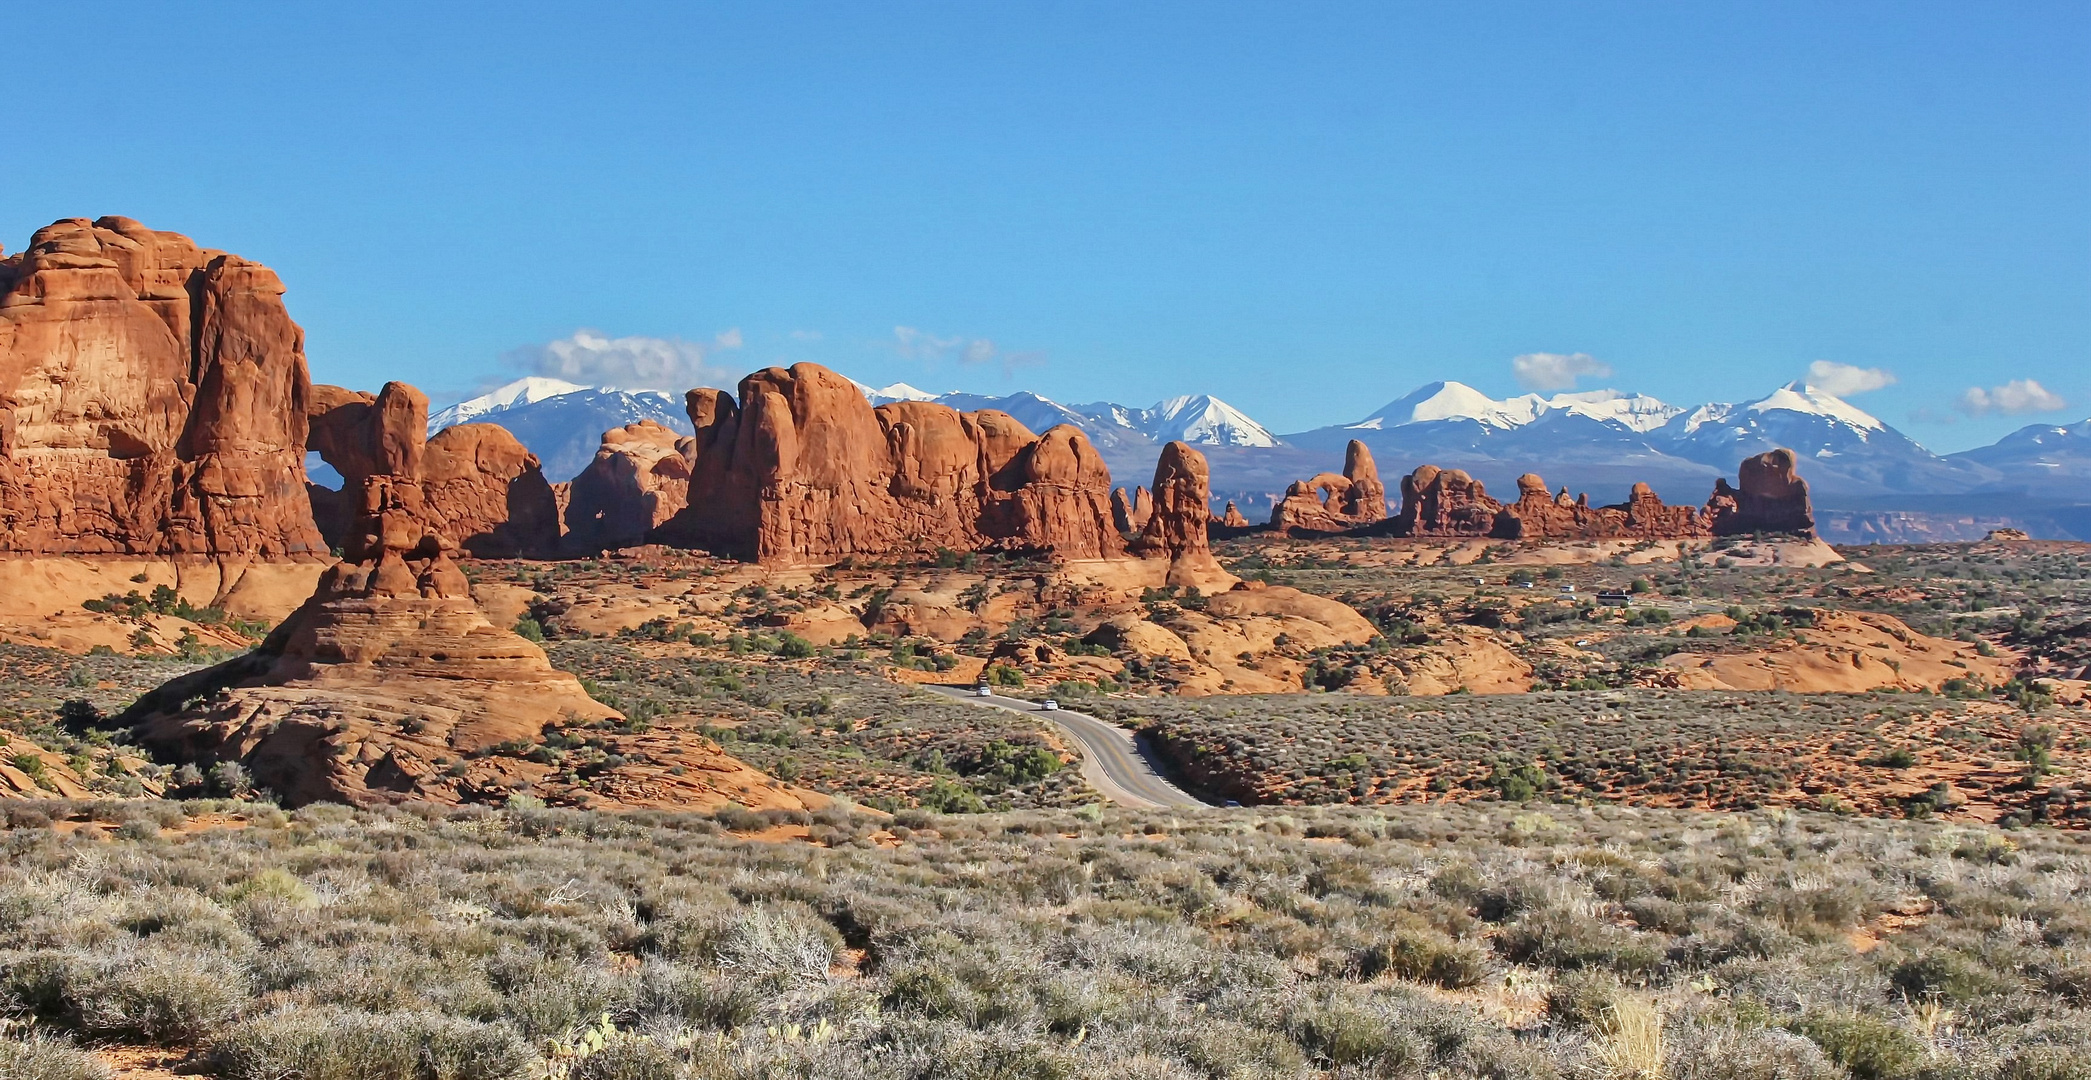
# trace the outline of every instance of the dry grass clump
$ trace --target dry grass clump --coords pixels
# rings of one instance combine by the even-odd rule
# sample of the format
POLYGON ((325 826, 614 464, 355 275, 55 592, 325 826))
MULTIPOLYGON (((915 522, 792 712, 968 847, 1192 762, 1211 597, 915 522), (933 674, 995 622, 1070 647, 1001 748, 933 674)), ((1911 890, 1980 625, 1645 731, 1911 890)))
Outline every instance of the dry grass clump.
POLYGON ((1723 817, 1634 809, 1474 805, 1134 813, 1106 808, 944 817, 911 810, 901 845, 742 842, 695 817, 484 808, 363 811, 320 805, 227 828, 140 833, 60 828, 88 803, 0 834, 0 1009, 25 1022, 0 1034, 0 1076, 99 1076, 77 1045, 161 1043, 215 1077, 386 1080, 746 1080, 789 1077, 1442 1077, 1448 1080, 1836 1080, 1843 1077, 2002 1080, 2078 1077, 2091 1049, 2091 855, 2074 835, 1763 812, 1723 817))

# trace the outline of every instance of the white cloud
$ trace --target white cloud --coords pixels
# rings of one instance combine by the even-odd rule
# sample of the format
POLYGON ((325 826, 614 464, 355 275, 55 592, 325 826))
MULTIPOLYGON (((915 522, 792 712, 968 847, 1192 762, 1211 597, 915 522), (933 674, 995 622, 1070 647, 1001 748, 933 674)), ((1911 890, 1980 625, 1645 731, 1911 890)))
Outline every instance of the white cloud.
POLYGON ((990 339, 959 336, 942 336, 906 326, 896 326, 894 330, 895 348, 906 358, 931 363, 952 360, 968 366, 975 366, 998 361, 1006 372, 1022 367, 1040 366, 1045 362, 1044 354, 1036 351, 1005 352, 990 339))
POLYGON ((529 374, 557 378, 577 383, 628 390, 658 390, 676 394, 694 387, 732 385, 733 373, 708 362, 713 350, 739 348, 741 338, 737 328, 719 335, 713 347, 681 340, 638 336, 614 338, 594 329, 580 329, 567 338, 514 350, 502 357, 504 366, 529 374))
POLYGON ((1511 362, 1514 375, 1519 384, 1529 390, 1565 390, 1573 388, 1581 377, 1609 377, 1613 373, 1611 368, 1588 354, 1531 353, 1515 357, 1511 362))
POLYGON ((1957 408, 1971 416, 1990 414, 2017 415, 2058 411, 2068 406, 2066 400, 2031 379, 2020 379, 1987 389, 1971 387, 1964 391, 1956 403, 1957 408))
POLYGON ((1819 360, 1810 364, 1806 381, 1809 386, 1836 397, 1845 397, 1881 389, 1898 381, 1895 375, 1881 368, 1865 368, 1829 361, 1819 360))

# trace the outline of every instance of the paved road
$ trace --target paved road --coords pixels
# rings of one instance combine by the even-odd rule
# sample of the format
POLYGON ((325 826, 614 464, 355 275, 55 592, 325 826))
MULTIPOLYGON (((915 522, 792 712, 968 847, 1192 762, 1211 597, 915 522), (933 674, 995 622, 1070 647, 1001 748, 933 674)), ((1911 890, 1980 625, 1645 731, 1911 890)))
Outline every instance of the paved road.
POLYGON ((1191 796, 1167 780, 1143 747, 1138 744, 1132 732, 1087 714, 1065 709, 1047 712, 1031 702, 1003 696, 980 697, 969 688, 928 685, 923 688, 975 706, 1005 709, 1053 723, 1082 746, 1082 776, 1110 800, 1132 807, 1203 807, 1211 805, 1191 796))

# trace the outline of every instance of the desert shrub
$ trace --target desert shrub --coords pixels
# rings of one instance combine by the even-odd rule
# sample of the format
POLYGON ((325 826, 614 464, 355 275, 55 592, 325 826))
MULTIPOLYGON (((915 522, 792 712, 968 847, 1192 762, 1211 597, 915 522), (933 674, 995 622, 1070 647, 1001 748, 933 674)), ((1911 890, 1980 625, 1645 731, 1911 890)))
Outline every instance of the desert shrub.
POLYGON ((623 1036, 610 1038, 597 1050, 580 1059, 568 1074, 568 1080, 678 1080, 683 1074, 680 1060, 672 1048, 656 1040, 642 1037, 623 1036))
POLYGON ((1797 1030, 1815 1043, 1831 1061, 1848 1069, 1851 1075, 1862 1080, 1893 1080, 1908 1075, 1924 1057, 1924 1046, 1913 1035, 1880 1016, 1855 1013, 1814 1013, 1801 1017, 1796 1024, 1797 1030))
POLYGON ((294 1076, 304 1080, 511 1080, 527 1075, 538 1059, 515 1033, 505 1028, 426 1012, 376 1014, 327 1010, 296 1010, 257 1018, 238 1024, 212 1045, 210 1057, 219 1075, 229 1080, 274 1080, 294 1076))
POLYGON ((1477 985, 1487 978, 1491 966, 1487 950, 1477 944, 1460 941, 1432 929, 1401 929, 1387 939, 1371 946, 1360 961, 1361 975, 1368 978, 1384 973, 1410 981, 1430 983, 1448 989, 1463 989, 1477 985))
POLYGON ((110 1080, 114 1072, 92 1055, 63 1040, 40 1034, 16 1035, 0 1034, 0 1078, 7 1080, 110 1080))
POLYGON ((236 1016, 247 1001, 251 990, 249 973, 237 959, 217 952, 163 949, 147 945, 114 953, 75 958, 64 976, 63 997, 82 1030, 93 1034, 132 1037, 152 1042, 183 1044, 196 1042, 236 1016))

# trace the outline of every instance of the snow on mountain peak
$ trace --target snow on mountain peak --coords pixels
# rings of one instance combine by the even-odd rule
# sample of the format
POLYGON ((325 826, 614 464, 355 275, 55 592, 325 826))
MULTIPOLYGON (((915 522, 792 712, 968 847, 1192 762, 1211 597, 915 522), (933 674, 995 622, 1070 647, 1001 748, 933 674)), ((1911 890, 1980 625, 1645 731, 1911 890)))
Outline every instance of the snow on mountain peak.
POLYGON ((428 429, 432 433, 447 427, 468 422, 477 417, 493 411, 532 403, 593 388, 557 379, 538 376, 529 376, 506 384, 479 396, 449 406, 431 415, 428 429))
POLYGON ((1651 431, 1684 411, 1647 395, 1625 393, 1612 389, 1557 394, 1550 398, 1527 394, 1503 400, 1494 399, 1471 387, 1455 381, 1441 381, 1425 385, 1350 427, 1372 429, 1436 421, 1465 419, 1503 430, 1527 425, 1549 412, 1563 412, 1599 421, 1616 423, 1636 431, 1651 431))
POLYGON ((861 383, 856 383, 873 405, 904 401, 933 402, 941 396, 920 389, 904 382, 897 382, 884 387, 876 388, 869 387, 861 383))
POLYGON ((1862 430, 1870 431, 1883 429, 1885 425, 1878 419, 1833 395, 1800 381, 1795 381, 1780 388, 1764 398, 1745 404, 1743 408, 1756 413, 1780 410, 1827 417, 1862 430))
POLYGON ((1201 394, 1173 397, 1157 403, 1137 418, 1140 422, 1126 425, 1145 429, 1147 434, 1159 441, 1179 440, 1195 444, 1256 447, 1273 447, 1278 445, 1278 439, 1265 428, 1243 413, 1217 398, 1201 394))

